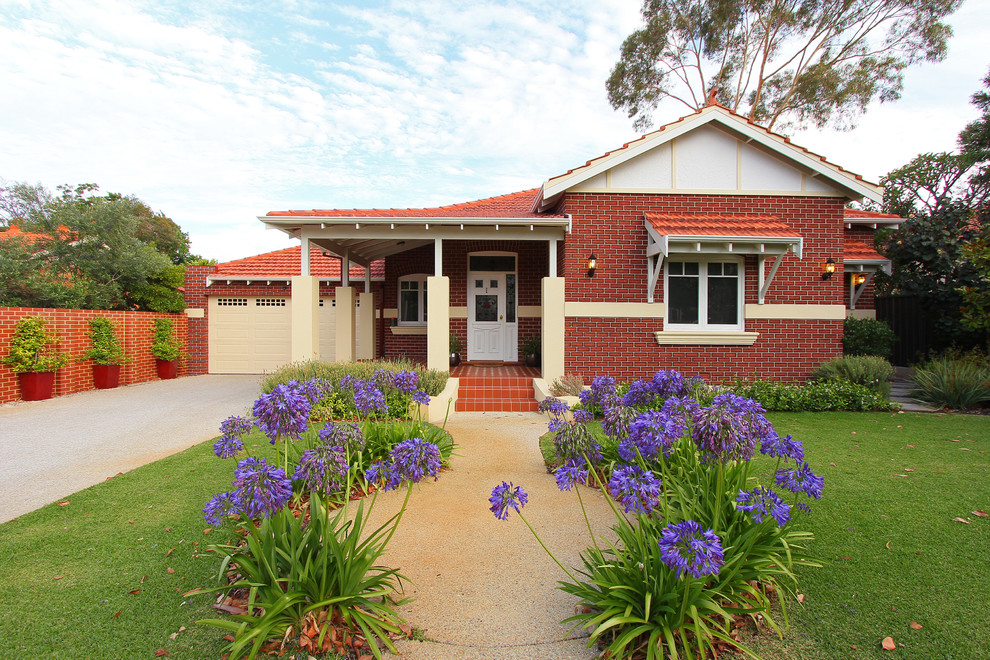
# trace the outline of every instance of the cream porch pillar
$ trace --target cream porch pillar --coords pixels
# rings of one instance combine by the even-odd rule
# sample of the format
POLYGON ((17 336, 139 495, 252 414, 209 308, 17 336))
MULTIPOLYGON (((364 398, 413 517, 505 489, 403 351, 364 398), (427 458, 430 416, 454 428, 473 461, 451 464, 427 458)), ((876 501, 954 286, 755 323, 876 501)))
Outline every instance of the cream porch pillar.
POLYGON ((343 286, 335 288, 335 318, 336 331, 335 346, 336 351, 335 360, 339 362, 353 362, 355 358, 354 323, 354 290, 348 286, 343 286))
POLYGON ((319 282, 316 277, 302 275, 291 277, 291 345, 290 356, 292 361, 301 361, 313 359, 319 357, 319 282))
POLYGON ((362 338, 359 351, 356 359, 373 359, 376 355, 376 342, 377 336, 375 320, 375 298, 373 293, 364 292, 359 294, 359 300, 357 326, 361 330, 362 338))
POLYGON ((564 310, 565 292, 565 280, 561 277, 545 277, 542 281, 542 377, 548 384, 564 376, 565 358, 565 314, 564 310))
POLYGON ((449 277, 444 276, 432 276, 427 278, 427 368, 442 371, 449 371, 449 329, 450 307, 449 277))

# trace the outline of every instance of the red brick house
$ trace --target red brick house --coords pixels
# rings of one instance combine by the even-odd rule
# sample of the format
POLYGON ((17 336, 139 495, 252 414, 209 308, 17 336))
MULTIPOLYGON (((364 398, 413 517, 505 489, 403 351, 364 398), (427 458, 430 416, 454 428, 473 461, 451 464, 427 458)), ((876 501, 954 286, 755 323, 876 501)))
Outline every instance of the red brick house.
POLYGON ((743 375, 801 380, 818 364, 841 354, 842 324, 847 314, 868 315, 872 307, 872 275, 890 264, 872 249, 872 231, 901 222, 895 216, 844 209, 847 201, 881 200, 880 187, 715 104, 672 123, 529 190, 478 201, 435 208, 278 211, 258 219, 300 240, 301 247, 219 265, 208 277, 198 305, 208 310, 211 371, 270 368, 271 363, 320 356, 327 359, 406 356, 439 370, 448 368, 448 335, 453 332, 465 346, 460 353, 469 362, 517 363, 523 341, 536 334, 542 338, 542 377, 548 382, 565 374, 646 377, 665 367, 720 381, 743 375), (258 360, 237 353, 263 353, 278 345, 278 357, 258 360), (280 325, 272 325, 273 309, 280 314, 280 325))

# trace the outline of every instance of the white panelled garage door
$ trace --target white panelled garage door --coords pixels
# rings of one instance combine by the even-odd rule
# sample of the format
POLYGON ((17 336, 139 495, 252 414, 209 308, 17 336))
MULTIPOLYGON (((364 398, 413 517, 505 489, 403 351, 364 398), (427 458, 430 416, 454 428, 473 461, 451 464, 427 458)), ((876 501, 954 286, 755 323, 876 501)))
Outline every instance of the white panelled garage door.
POLYGON ((291 301, 289 297, 212 297, 209 302, 209 373, 238 373, 249 374, 270 371, 289 362, 291 358, 291 301))

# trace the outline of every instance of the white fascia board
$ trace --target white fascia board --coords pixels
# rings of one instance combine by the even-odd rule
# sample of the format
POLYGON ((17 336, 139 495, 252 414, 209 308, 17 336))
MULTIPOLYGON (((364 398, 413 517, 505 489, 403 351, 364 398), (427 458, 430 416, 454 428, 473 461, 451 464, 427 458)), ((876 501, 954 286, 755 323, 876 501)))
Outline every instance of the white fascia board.
POLYGON ((297 216, 261 216, 257 218, 267 225, 278 227, 284 226, 331 225, 416 225, 424 224, 441 225, 490 226, 500 225, 511 226, 568 227, 569 220, 565 217, 543 218, 479 217, 454 217, 450 216, 432 217, 427 216, 419 217, 406 216, 392 217, 297 216))
POLYGON ((896 228, 907 220, 904 218, 844 218, 844 222, 849 229, 853 225, 865 225, 877 228, 896 228))
MULTIPOLYGON (((274 277, 237 275, 235 276, 211 275, 207 277, 207 286, 217 283, 231 283, 236 282, 259 283, 291 283, 291 277, 279 276, 274 277)), ((341 277, 327 277, 314 275, 314 277, 322 282, 339 282, 341 277)), ((372 277, 372 281, 384 281, 384 277, 372 277)))
MULTIPOLYGON (((783 246, 790 249, 800 260, 803 254, 803 238, 746 236, 681 235, 667 234, 662 236, 666 244, 663 254, 667 255, 683 253, 674 249, 674 243, 690 243, 708 245, 725 243, 738 244, 745 246, 783 246)), ((719 251, 715 253, 734 254, 773 254, 767 251, 750 249, 749 251, 731 250, 719 251)))

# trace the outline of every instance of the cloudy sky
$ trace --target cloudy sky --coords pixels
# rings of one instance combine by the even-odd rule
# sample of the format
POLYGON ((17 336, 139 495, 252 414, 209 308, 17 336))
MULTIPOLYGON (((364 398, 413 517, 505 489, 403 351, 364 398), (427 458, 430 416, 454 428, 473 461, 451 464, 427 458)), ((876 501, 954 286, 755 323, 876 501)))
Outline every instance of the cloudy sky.
MULTIPOLYGON (((341 0, 217 0, 205 3, 98 0, 0 0, 0 179, 48 185, 94 182, 105 191, 133 194, 178 222, 191 236, 194 252, 223 261, 290 246, 283 234, 265 230, 256 217, 272 210, 307 208, 416 207, 455 203, 526 189, 636 137, 629 119, 608 105, 604 84, 623 38, 639 25, 639 0, 571 0, 562 4, 535 0, 341 0)), ((953 149, 957 132, 977 115, 969 100, 990 65, 990 1, 969 0, 951 19, 955 32, 947 61, 910 70, 900 102, 873 107, 852 133, 802 131, 793 140, 874 181, 920 152, 953 149)), ((658 111, 659 124, 685 114, 682 106, 658 111)))

